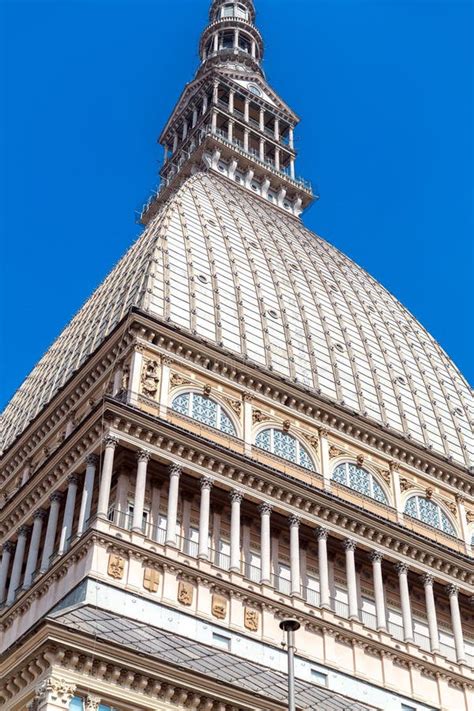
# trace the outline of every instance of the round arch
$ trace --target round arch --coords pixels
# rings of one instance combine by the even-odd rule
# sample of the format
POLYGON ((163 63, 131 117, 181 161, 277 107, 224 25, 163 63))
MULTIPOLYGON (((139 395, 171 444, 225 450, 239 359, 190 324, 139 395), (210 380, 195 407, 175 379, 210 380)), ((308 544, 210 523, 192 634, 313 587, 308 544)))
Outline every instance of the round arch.
POLYGON ((213 392, 209 395, 203 394, 202 390, 197 387, 193 387, 188 384, 175 388, 170 392, 169 399, 169 409, 215 429, 226 434, 240 438, 242 434, 241 422, 225 401, 213 392), (205 407, 206 404, 212 404, 216 407, 205 407), (184 396, 188 396, 187 400, 184 396))
POLYGON ((269 420, 264 423, 260 423, 254 430, 253 434, 255 446, 260 449, 311 471, 317 472, 317 460, 311 452, 307 444, 302 441, 302 438, 293 432, 288 432, 283 429, 281 422, 269 420))
POLYGON ((385 505, 391 506, 393 502, 393 498, 392 493, 386 483, 382 481, 379 474, 367 463, 360 464, 353 458, 342 456, 333 461, 331 472, 331 480, 342 485, 367 497, 385 505))
POLYGON ((459 537, 459 533, 458 526, 442 501, 436 496, 426 497, 426 491, 418 489, 412 489, 406 493, 402 500, 403 512, 406 515, 448 535, 455 537, 459 537))

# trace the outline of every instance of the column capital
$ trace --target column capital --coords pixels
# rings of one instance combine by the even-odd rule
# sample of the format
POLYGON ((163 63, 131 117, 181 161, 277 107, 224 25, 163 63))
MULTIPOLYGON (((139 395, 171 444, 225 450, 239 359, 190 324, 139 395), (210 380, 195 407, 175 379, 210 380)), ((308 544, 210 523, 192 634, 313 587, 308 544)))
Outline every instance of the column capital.
POLYGON ((381 551, 374 550, 369 553, 369 559, 374 563, 380 563, 384 560, 383 555, 381 551))
POLYGON ((7 541, 3 544, 2 548, 2 552, 6 552, 11 553, 15 550, 15 543, 12 541, 7 541))
POLYGON ((458 585, 450 584, 445 587, 446 592, 451 599, 451 597, 455 597, 457 598, 459 593, 459 589, 458 585))
POLYGON ((429 586, 433 586, 434 580, 434 578, 432 574, 428 574, 426 573, 422 575, 421 574, 420 578, 424 586, 425 587, 429 586))
POLYGON ((114 435, 108 434, 103 439, 104 446, 107 448, 111 448, 115 449, 119 443, 119 439, 118 437, 114 435))
POLYGON ((50 676, 38 686, 35 696, 35 700, 39 702, 49 702, 52 696, 55 700, 57 699, 62 704, 69 703, 72 699, 76 690, 76 685, 68 682, 65 679, 52 676, 50 676))
POLYGON ((352 539, 349 538, 344 540, 343 545, 344 549, 347 551, 355 551, 357 547, 357 546, 356 542, 352 539))
POLYGON ((208 489, 206 490, 211 490, 213 486, 214 482, 214 478, 207 476, 203 476, 200 480, 200 484, 201 490, 208 489))
POLYGON ((78 475, 76 474, 72 474, 68 476, 66 481, 67 481, 68 486, 72 484, 73 485, 78 485, 80 480, 78 475))
POLYGON ((258 506, 258 510, 261 515, 270 515, 272 512, 273 508, 271 504, 267 502, 263 502, 258 506))
POLYGON ((320 527, 315 530, 315 534, 319 541, 320 540, 327 540, 329 535, 329 532, 327 528, 323 527, 320 527))
POLYGON ((320 428, 319 431, 320 436, 324 438, 327 438, 329 435, 329 430, 326 428, 320 428))
POLYGON ((31 530, 31 526, 27 525, 22 525, 18 530, 17 534, 19 538, 21 536, 26 537, 28 536, 31 530))
POLYGON ((394 567, 396 571, 399 575, 405 574, 406 575, 407 574, 409 569, 407 564, 403 562, 397 562, 394 567))
POLYGON ((87 466, 92 466, 96 467, 99 461, 99 458, 97 454, 92 453, 92 454, 87 455, 86 459, 85 460, 87 466))
POLYGON ((85 711, 98 711, 102 700, 99 696, 93 694, 89 694, 85 700, 85 711))
POLYGON ((240 504, 243 498, 243 494, 241 490, 235 489, 229 492, 229 496, 231 500, 232 503, 238 503, 240 504))
POLYGON ((40 519, 44 520, 47 518, 48 514, 46 510, 42 509, 39 509, 33 513, 33 519, 40 519))
POLYGON ((50 495, 49 499, 51 503, 60 502, 61 502, 63 498, 63 494, 60 492, 55 492, 50 495))
POLYGON ((149 450, 145 449, 141 449, 136 452, 136 457, 139 462, 143 461, 148 462, 151 456, 151 452, 149 450))
POLYGON ((288 521, 290 528, 295 528, 293 527, 299 528, 301 523, 301 522, 300 518, 296 515, 293 514, 288 517, 288 521))
POLYGON ((171 463, 168 468, 170 478, 171 477, 180 477, 182 470, 181 465, 180 465, 176 463, 171 463))

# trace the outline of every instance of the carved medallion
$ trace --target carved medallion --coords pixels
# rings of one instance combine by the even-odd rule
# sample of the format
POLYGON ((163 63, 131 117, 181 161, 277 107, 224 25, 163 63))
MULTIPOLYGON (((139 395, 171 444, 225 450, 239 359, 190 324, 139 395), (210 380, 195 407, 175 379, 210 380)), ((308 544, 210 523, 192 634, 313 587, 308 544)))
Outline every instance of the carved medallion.
POLYGON ((257 631, 259 626, 259 614, 257 610, 250 608, 246 607, 244 611, 244 624, 245 628, 251 631, 257 631))
POLYGON ((212 597, 212 612, 213 616, 219 619, 225 619, 227 612, 227 599, 220 595, 214 594, 212 597))
POLYGON ((159 572, 155 569, 147 567, 144 571, 143 587, 150 592, 155 593, 158 589, 160 577, 159 572))
POLYGON ((329 454, 330 458, 335 458, 344 454, 344 450, 340 449, 334 445, 331 445, 329 449, 329 454))
POLYGON ((160 379, 160 366, 157 360, 146 360, 143 366, 141 380, 142 392, 146 397, 154 398, 157 396, 160 379))
POLYGON ((180 581, 178 588, 178 601, 182 604, 186 606, 191 606, 193 601, 193 592, 194 592, 192 584, 184 581, 180 581))
POLYGON ((254 409, 252 413, 252 417, 253 421, 254 424, 259 423, 266 421, 267 421, 271 418, 265 414, 260 410, 258 409, 254 409))
POLYGON ((116 554, 110 554, 108 562, 108 575, 115 579, 122 579, 124 574, 125 562, 123 558, 116 554))
POLYGON ((190 380, 183 377, 181 374, 177 373, 173 373, 171 376, 170 380, 170 384, 172 388, 184 385, 190 384, 190 380))

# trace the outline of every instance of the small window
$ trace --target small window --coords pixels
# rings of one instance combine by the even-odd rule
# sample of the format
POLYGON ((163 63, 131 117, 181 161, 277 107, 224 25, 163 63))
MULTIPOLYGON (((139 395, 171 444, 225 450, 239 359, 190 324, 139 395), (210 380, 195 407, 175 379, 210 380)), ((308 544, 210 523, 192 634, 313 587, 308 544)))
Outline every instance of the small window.
POLYGON ((328 675, 315 669, 311 669, 311 680, 322 686, 327 686, 328 676, 328 675))
POLYGON ((442 510, 438 504, 428 498, 421 496, 412 496, 406 503, 404 511, 405 514, 420 521, 449 535, 456 536, 455 530, 447 515, 442 510))
POLYGON ((401 711, 417 711, 417 707, 405 704, 402 704, 401 707, 401 711))
POLYGON ((336 467, 332 475, 332 480, 384 504, 388 504, 387 498, 382 488, 373 475, 366 470, 353 463, 345 462, 336 467))
POLYGON ((208 283, 208 279, 205 275, 201 274, 198 275, 198 279, 201 283, 205 284, 208 283))
POLYGON ((296 438, 289 434, 278 429, 270 428, 258 433, 255 442, 257 447, 289 461, 293 462, 307 469, 314 471, 314 467, 311 457, 307 451, 296 438))
POLYGON ((231 420, 221 405, 212 399, 193 392, 181 394, 174 399, 172 403, 172 409, 177 412, 230 435, 236 436, 236 430, 231 420))
POLYGON ((224 635, 217 633, 213 632, 212 636, 212 640, 215 645, 230 652, 231 639, 224 635))

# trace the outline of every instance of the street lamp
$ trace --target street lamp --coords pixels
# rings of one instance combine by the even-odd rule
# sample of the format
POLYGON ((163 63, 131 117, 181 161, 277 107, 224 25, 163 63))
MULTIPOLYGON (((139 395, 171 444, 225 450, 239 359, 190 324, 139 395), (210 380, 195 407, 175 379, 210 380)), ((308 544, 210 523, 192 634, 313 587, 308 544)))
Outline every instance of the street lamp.
POLYGON ((295 711, 295 687, 294 664, 295 640, 295 633, 301 626, 297 620, 293 619, 285 619, 280 622, 279 628, 287 633, 288 674, 288 711, 295 711))

